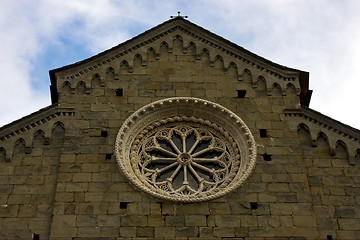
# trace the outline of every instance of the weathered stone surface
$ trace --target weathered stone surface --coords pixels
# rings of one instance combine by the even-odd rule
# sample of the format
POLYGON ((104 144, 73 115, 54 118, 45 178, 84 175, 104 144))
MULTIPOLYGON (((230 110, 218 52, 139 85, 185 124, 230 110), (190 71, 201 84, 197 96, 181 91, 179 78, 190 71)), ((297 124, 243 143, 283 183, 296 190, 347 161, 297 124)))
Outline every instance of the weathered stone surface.
POLYGON ((306 94, 304 72, 276 65, 232 45, 218 37, 178 18, 152 30, 114 49, 93 58, 54 72, 58 103, 0 129, 0 239, 30 239, 32 233, 40 233, 40 239, 62 240, 187 239, 244 239, 248 240, 273 239, 285 240, 324 239, 331 235, 332 239, 360 239, 360 205, 359 132, 353 129, 300 105, 301 96, 306 94), (114 150, 117 133, 126 119, 138 109, 157 100, 175 97, 196 97, 215 102, 230 110, 244 121, 254 136, 258 152, 255 169, 242 185, 229 194, 210 201, 183 204, 163 200, 152 197, 133 186, 125 175, 119 169, 114 150), (246 90, 245 96, 240 98, 238 90, 246 90), (261 137, 259 129, 264 129, 267 135, 261 137))

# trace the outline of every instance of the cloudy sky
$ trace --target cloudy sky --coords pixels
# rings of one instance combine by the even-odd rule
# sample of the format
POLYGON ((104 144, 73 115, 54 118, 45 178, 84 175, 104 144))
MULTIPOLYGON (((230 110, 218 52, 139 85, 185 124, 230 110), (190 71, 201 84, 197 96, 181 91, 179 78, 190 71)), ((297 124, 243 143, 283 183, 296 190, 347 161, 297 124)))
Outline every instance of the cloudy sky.
POLYGON ((310 87, 313 91, 310 107, 322 113, 360 130, 359 94, 360 90, 360 0, 259 0, 255 1, 241 0, 179 0, 175 1, 163 0, 73 0, 69 1, 59 0, 2 0, 0 11, 0 110, 0 127, 49 105, 50 99, 48 71, 85 59, 121 43, 167 20, 179 10, 184 14, 189 16, 188 20, 257 54, 279 64, 310 72, 310 87))

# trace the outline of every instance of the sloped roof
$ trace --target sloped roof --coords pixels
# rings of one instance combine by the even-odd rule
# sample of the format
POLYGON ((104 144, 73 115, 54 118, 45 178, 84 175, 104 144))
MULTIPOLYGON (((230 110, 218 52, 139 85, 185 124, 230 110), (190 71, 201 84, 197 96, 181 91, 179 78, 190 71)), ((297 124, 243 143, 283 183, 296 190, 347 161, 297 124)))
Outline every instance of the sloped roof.
POLYGON ((309 106, 312 91, 309 88, 309 73, 304 71, 299 70, 280 65, 253 53, 240 46, 197 25, 181 17, 176 17, 148 30, 143 33, 112 48, 84 60, 59 68, 49 71, 51 83, 50 89, 51 93, 52 104, 57 103, 58 99, 56 76, 56 73, 80 66, 102 58, 110 54, 124 50, 125 52, 130 51, 139 47, 154 39, 158 39, 163 33, 173 28, 180 27, 189 32, 220 45, 225 46, 232 50, 239 52, 247 59, 254 62, 260 62, 269 68, 279 70, 283 72, 298 72, 301 89, 300 100, 302 105, 309 106))

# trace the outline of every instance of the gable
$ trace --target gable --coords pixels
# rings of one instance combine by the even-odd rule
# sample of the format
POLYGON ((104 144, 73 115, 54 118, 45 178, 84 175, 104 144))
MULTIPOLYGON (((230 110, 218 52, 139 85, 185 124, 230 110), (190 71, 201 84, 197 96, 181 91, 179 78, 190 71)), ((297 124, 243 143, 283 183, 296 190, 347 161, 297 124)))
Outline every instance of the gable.
POLYGON ((273 88, 279 88, 283 96, 286 95, 286 89, 293 88, 302 105, 308 106, 312 92, 308 88, 308 73, 279 65, 256 55, 239 46, 212 33, 182 18, 175 18, 149 30, 140 35, 117 46, 93 57, 74 64, 50 71, 51 83, 51 94, 53 103, 58 102, 59 92, 61 92, 61 87, 65 85, 75 88, 82 80, 85 84, 86 88, 90 88, 90 78, 96 74, 104 73, 100 76, 104 79, 107 70, 113 72, 115 77, 120 73, 120 68, 127 68, 127 73, 132 73, 137 66, 145 66, 154 59, 159 60, 162 53, 173 54, 175 61, 180 62, 195 62, 203 60, 208 62, 210 67, 218 67, 226 74, 234 74, 236 79, 240 82, 244 80, 248 81, 252 84, 253 88, 257 87, 258 82, 263 81, 266 83, 266 89, 270 96, 273 88))

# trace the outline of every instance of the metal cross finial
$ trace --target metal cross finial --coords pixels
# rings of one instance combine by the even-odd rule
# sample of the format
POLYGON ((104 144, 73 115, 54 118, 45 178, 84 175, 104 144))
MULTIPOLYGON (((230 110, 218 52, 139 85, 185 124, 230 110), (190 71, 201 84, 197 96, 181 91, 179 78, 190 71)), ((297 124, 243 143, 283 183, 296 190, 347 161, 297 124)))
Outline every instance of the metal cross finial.
POLYGON ((182 12, 178 11, 177 14, 179 15, 175 16, 170 16, 170 18, 188 18, 188 16, 181 16, 180 13, 182 12))

